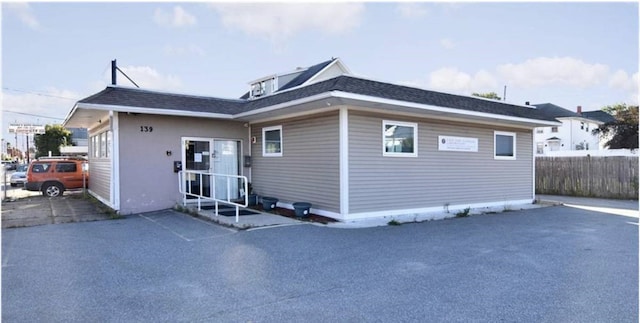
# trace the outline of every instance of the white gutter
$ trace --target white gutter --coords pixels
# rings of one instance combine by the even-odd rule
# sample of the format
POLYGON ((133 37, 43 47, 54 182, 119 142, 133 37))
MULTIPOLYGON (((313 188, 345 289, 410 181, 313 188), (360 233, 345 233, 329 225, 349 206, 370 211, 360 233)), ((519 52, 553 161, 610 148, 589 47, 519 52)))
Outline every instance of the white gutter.
POLYGON ((108 111, 137 113, 144 114, 167 115, 176 116, 199 117, 225 119, 233 119, 233 115, 226 114, 203 112, 168 109, 147 108, 143 107, 137 107, 114 105, 110 105, 87 103, 78 103, 71 111, 70 115, 78 109, 86 109, 108 111))
POLYGON ((319 94, 292 101, 289 101, 282 103, 253 110, 233 115, 232 118, 240 118, 254 115, 269 112, 274 111, 285 108, 290 106, 299 105, 315 101, 324 99, 328 99, 334 97, 333 92, 326 92, 319 94))
POLYGON ((335 98, 347 99, 371 102, 376 103, 394 105, 418 109, 426 111, 432 111, 465 116, 472 116, 482 118, 486 118, 511 122, 519 122, 540 125, 547 125, 551 126, 562 125, 559 122, 508 116, 497 114, 488 113, 464 110, 437 106, 390 99, 380 98, 372 96, 356 94, 340 91, 332 91, 316 95, 267 107, 249 111, 234 115, 233 118, 240 118, 262 113, 269 112, 285 108, 290 106, 302 104, 324 99, 335 98))

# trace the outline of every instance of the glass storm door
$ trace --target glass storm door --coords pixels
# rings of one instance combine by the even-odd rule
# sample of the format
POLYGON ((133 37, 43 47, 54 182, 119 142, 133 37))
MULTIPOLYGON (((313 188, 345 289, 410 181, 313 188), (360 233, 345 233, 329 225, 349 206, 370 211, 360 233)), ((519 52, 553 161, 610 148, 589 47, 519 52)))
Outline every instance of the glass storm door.
MULTIPOLYGON (((239 157, 241 153, 241 142, 236 140, 222 140, 215 139, 213 145, 213 170, 215 174, 232 175, 240 175, 239 157)), ((232 200, 236 199, 240 197, 239 190, 239 180, 235 178, 229 178, 221 176, 217 176, 214 180, 216 197, 217 199, 232 200)))
MULTIPOLYGON (((183 138, 182 147, 183 145, 183 170, 194 171, 198 171, 206 173, 212 173, 211 152, 212 140, 205 138, 183 138)), ((212 179, 210 175, 202 175, 191 173, 185 175, 184 179, 185 183, 185 190, 194 194, 210 197, 211 195, 211 185, 212 179)), ((189 196, 186 198, 193 198, 195 197, 189 196)))

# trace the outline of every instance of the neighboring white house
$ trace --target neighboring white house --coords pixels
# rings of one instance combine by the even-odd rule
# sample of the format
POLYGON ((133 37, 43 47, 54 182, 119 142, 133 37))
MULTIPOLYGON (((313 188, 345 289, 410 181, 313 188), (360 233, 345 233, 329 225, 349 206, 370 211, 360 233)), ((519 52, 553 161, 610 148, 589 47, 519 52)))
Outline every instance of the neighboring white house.
POLYGON ((536 150, 536 155, 542 155, 557 154, 556 151, 569 151, 598 150, 605 149, 604 142, 600 136, 592 134, 592 130, 608 121, 602 114, 608 115, 612 120, 614 118, 602 111, 582 112, 581 106, 578 106, 575 112, 569 110, 550 103, 534 105, 546 115, 557 119, 563 125, 557 126, 538 127, 535 131, 534 139, 536 150))

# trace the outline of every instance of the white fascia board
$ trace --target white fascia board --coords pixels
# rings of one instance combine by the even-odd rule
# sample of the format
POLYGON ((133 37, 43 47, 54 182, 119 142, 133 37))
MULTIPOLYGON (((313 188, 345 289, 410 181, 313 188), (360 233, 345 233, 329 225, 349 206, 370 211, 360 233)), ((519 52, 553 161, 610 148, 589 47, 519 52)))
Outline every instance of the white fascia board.
POLYGON ((533 125, 549 125, 553 126, 562 124, 558 122, 508 116, 496 114, 472 111, 437 106, 418 103, 382 98, 339 91, 333 91, 332 95, 340 98, 364 101, 393 105, 402 106, 419 109, 427 111, 433 111, 466 116, 473 116, 483 118, 495 119, 514 122, 529 123, 533 125))
POLYGON ((531 105, 521 104, 506 100, 504 101, 499 101, 482 97, 461 94, 452 92, 448 92, 440 90, 435 90, 424 87, 421 87, 404 83, 392 82, 385 80, 380 79, 367 76, 354 75, 349 72, 347 76, 359 79, 366 80, 393 85, 410 88, 426 91, 428 91, 446 94, 475 99, 506 104, 527 108, 532 109, 537 109, 536 105, 531 105))
POLYGON ((210 118, 225 119, 233 119, 233 116, 229 114, 225 114, 204 112, 199 112, 180 110, 164 109, 160 109, 141 107, 137 107, 114 105, 93 104, 87 103, 78 103, 74 108, 74 112, 78 108, 96 110, 137 113, 143 114, 166 115, 175 116, 198 117, 210 118))
POLYGON ((336 59, 314 75, 305 82, 299 86, 304 86, 313 83, 317 77, 327 70, 331 68, 334 65, 338 65, 342 70, 345 74, 351 74, 351 73, 347 67, 341 62, 339 58, 336 58, 336 59))
POLYGON ((251 85, 255 83, 264 81, 272 79, 277 77, 279 75, 277 74, 274 74, 267 76, 256 79, 247 83, 247 84, 251 85))
POLYGON ((62 124, 63 127, 66 127, 66 125, 69 121, 72 115, 74 114, 78 107, 78 106, 77 102, 69 112, 65 118, 65 119, 62 124))
POLYGON ((333 97, 333 92, 326 92, 319 94, 308 97, 302 98, 297 100, 289 101, 274 105, 245 112, 237 114, 232 116, 234 118, 240 118, 250 116, 256 114, 264 113, 273 111, 288 107, 307 103, 319 100, 326 99, 333 97))

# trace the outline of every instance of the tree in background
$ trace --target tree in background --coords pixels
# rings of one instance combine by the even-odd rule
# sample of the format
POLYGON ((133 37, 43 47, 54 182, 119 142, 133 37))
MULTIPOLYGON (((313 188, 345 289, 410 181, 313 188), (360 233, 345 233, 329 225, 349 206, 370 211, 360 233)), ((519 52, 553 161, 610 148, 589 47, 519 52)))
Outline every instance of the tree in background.
POLYGON ((45 134, 36 134, 34 138, 35 145, 37 150, 36 154, 36 158, 43 156, 48 156, 50 150, 53 156, 60 156, 60 146, 66 146, 71 145, 71 132, 60 125, 45 125, 45 134))
POLYGON ((497 93, 493 92, 485 93, 474 93, 476 92, 472 93, 472 96, 483 97, 483 98, 492 99, 500 101, 501 99, 502 98, 498 96, 497 93))
POLYGON ((600 135, 601 137, 610 138, 604 145, 610 149, 638 149, 638 128, 639 124, 638 119, 638 106, 628 106, 625 104, 617 104, 612 106, 605 106, 602 110, 612 115, 615 119, 600 126, 591 132, 595 135, 600 135))

